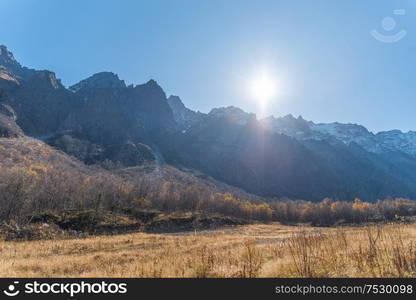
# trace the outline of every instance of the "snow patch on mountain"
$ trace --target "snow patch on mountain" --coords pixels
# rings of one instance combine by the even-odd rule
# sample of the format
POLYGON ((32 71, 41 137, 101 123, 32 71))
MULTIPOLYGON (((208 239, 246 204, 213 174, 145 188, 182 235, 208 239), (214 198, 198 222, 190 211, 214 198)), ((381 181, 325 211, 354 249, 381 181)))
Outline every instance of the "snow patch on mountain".
POLYGON ((296 118, 291 115, 278 118, 270 117, 260 120, 260 123, 267 129, 273 132, 290 136, 300 141, 307 140, 327 140, 330 142, 334 139, 348 145, 354 143, 362 147, 367 151, 374 153, 402 152, 416 157, 416 131, 410 131, 406 133, 399 130, 386 131, 375 134, 366 129, 364 126, 356 124, 330 123, 320 123, 316 124, 310 121, 306 121, 301 117, 296 118))

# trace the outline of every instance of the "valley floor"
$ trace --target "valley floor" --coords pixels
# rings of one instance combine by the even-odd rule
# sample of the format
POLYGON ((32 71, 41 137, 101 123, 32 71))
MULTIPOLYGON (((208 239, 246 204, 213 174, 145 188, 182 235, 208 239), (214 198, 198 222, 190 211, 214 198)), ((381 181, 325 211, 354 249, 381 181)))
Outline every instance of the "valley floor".
POLYGON ((0 277, 416 277, 416 224, 393 224, 374 226, 327 228, 288 226, 277 224, 267 225, 247 225, 222 228, 217 230, 170 234, 160 234, 138 233, 110 236, 99 236, 82 239, 29 241, 27 242, 0 242, 0 277))

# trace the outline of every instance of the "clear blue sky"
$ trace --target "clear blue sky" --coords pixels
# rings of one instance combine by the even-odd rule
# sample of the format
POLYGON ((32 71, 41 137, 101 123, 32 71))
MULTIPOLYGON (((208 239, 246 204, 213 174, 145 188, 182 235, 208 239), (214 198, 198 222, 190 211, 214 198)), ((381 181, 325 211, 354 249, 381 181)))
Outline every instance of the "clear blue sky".
POLYGON ((363 124, 373 131, 393 129, 415 130, 416 93, 416 1, 412 0, 325 0, 273 0, 269 1, 163 0, 132 1, 122 0, 0 0, 0 44, 6 44, 21 63, 29 67, 54 70, 65 85, 70 85, 99 71, 113 71, 128 83, 142 83, 153 77, 163 87, 167 94, 179 95, 189 108, 207 112, 213 107, 235 105, 247 111, 258 113, 260 108, 247 91, 247 82, 261 67, 265 67, 281 80, 281 92, 268 106, 267 115, 281 116, 290 113, 318 122, 338 121, 363 124), (404 28, 408 35, 398 43, 388 44, 377 41, 369 34, 374 28, 383 34, 395 34, 404 28), (387 16, 393 17, 397 23, 395 29, 388 32, 382 28, 381 22, 387 16), (406 15, 393 15, 393 9, 406 9, 406 15))

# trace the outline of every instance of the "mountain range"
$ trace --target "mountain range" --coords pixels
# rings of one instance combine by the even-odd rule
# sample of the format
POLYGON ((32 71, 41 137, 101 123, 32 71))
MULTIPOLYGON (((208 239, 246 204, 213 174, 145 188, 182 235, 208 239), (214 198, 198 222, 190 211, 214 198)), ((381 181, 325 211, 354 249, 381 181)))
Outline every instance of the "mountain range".
POLYGON ((284 197, 316 201, 329 197, 344 200, 351 200, 357 197, 370 201, 392 197, 416 198, 416 132, 410 131, 406 133, 396 130, 374 134, 361 125, 334 123, 316 123, 289 115, 277 118, 272 116, 264 119, 257 119, 256 115, 232 106, 212 109, 209 113, 196 112, 186 107, 178 96, 168 96, 154 79, 140 85, 128 85, 115 74, 110 72, 97 73, 68 88, 63 85, 53 72, 45 70, 35 70, 21 66, 5 46, 0 46, 0 139, 20 139, 26 136, 47 144, 85 164, 92 165, 112 164, 118 168, 130 168, 150 163, 209 176, 220 182, 262 197, 284 197))

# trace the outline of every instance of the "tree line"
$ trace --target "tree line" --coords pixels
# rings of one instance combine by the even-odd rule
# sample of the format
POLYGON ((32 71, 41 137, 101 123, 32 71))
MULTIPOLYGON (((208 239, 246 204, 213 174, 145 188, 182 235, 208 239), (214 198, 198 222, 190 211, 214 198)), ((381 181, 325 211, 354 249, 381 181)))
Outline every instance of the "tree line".
POLYGON ((75 173, 62 167, 39 165, 26 167, 16 167, 4 170, 0 174, 0 221, 8 221, 25 222, 35 215, 47 211, 63 212, 68 210, 101 209, 117 212, 122 212, 138 210, 156 210, 166 213, 182 213, 189 212, 201 214, 217 214, 251 220, 266 222, 276 221, 287 224, 296 223, 307 223, 318 226, 327 226, 345 223, 357 223, 380 221, 402 220, 405 216, 416 216, 416 201, 400 198, 381 200, 371 203, 356 199, 352 201, 338 201, 328 198, 318 202, 298 201, 286 199, 264 199, 264 201, 245 199, 230 193, 219 193, 215 190, 204 185, 194 184, 186 186, 161 179, 154 179, 142 178, 129 181, 109 172, 104 172, 97 170, 96 174, 75 173))

